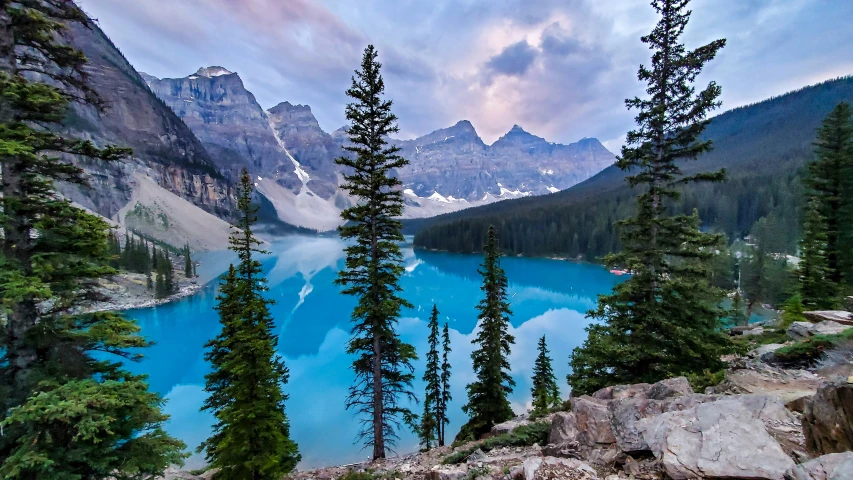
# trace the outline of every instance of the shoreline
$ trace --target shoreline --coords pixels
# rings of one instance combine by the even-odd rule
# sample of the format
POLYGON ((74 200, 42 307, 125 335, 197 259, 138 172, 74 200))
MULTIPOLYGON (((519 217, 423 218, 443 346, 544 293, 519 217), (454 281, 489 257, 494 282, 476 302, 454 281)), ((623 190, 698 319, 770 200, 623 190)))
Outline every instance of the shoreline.
POLYGON ((177 292, 167 297, 158 299, 154 298, 134 298, 130 300, 122 302, 118 302, 114 300, 110 300, 102 302, 97 302, 87 307, 81 309, 76 313, 93 313, 107 311, 125 312, 130 310, 160 306, 192 296, 201 291, 204 285, 197 283, 193 283, 186 285, 182 285, 177 292))

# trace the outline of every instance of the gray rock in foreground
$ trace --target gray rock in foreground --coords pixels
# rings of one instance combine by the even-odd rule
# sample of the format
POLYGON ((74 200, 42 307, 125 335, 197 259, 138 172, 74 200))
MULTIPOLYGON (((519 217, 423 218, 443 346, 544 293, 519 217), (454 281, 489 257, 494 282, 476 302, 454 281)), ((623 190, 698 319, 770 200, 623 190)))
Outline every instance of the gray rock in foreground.
POLYGON ((641 420, 639 426, 647 443, 667 474, 674 480, 684 480, 698 478, 740 478, 780 480, 787 470, 794 466, 793 460, 785 454, 778 442, 768 433, 762 420, 739 399, 726 399, 701 404, 687 410, 671 412, 641 420))
POLYGON ((796 466, 789 470, 785 475, 785 480, 846 480, 853 479, 853 452, 844 452, 825 455, 796 466))

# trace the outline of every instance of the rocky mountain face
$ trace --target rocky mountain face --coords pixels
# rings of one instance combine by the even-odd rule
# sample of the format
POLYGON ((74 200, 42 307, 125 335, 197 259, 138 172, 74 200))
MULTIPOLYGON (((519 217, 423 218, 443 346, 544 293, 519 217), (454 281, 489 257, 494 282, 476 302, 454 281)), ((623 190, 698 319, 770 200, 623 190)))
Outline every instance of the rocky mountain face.
POLYGON ((221 67, 206 67, 187 77, 159 79, 150 75, 144 75, 152 91, 182 119, 208 150, 219 168, 232 179, 246 167, 256 180, 256 187, 272 204, 281 220, 291 224, 318 230, 331 230, 339 224, 339 211, 349 203, 337 188, 339 182, 333 160, 340 150, 330 136, 321 130, 309 107, 282 103, 267 112, 260 106, 251 92, 246 89, 240 76, 221 67))
POLYGON ((73 200, 106 217, 112 218, 133 199, 139 175, 149 178, 164 190, 209 212, 227 218, 232 210, 234 203, 230 185, 216 167, 202 144, 168 106, 162 103, 147 87, 144 78, 140 76, 93 21, 88 26, 70 25, 65 34, 67 42, 81 50, 89 60, 87 67, 91 86, 101 97, 106 106, 101 111, 89 106, 72 105, 65 123, 65 129, 75 136, 90 139, 100 145, 111 143, 131 147, 134 152, 131 158, 120 162, 85 161, 80 164, 89 174, 90 188, 62 187, 63 192, 73 200))
POLYGON ((452 127, 440 130, 414 140, 398 142, 403 149, 402 154, 411 164, 399 172, 400 177, 415 196, 428 198, 436 193, 450 202, 482 203, 507 198, 552 193, 572 186, 590 177, 613 163, 616 158, 595 139, 585 139, 569 145, 556 144, 530 134, 517 125, 492 145, 486 145, 477 134, 472 124, 467 121, 461 121, 452 127))

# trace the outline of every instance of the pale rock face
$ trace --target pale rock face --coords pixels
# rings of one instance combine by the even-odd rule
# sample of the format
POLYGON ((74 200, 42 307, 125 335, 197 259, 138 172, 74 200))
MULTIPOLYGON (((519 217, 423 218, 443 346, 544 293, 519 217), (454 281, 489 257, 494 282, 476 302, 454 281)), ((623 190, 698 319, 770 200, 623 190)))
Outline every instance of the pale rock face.
POLYGON ((839 323, 831 320, 826 320, 818 323, 804 322, 793 322, 789 327, 787 331, 788 336, 796 340, 801 340, 816 335, 823 335, 840 333, 853 327, 853 326, 839 323))
POLYGON ((785 472, 794 465, 793 460, 784 452, 779 444, 767 431, 764 423, 760 417, 763 413, 750 410, 759 403, 730 398, 713 402, 700 404, 688 410, 669 412, 642 420, 639 425, 647 443, 669 476, 675 480, 683 480, 695 478, 747 478, 777 480, 782 479, 785 472))
POLYGON ((844 452, 825 455, 808 461, 792 468, 785 475, 785 480, 840 480, 853 479, 853 452, 844 452))

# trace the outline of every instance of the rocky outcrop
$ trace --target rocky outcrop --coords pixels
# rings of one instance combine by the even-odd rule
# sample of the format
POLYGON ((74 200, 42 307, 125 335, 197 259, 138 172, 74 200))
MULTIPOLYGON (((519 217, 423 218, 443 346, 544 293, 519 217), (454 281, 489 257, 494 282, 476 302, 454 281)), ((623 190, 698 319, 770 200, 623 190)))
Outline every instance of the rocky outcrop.
POLYGON ((701 404, 683 411, 669 412, 643 420, 640 427, 646 441, 668 475, 675 480, 699 478, 734 478, 781 479, 786 471, 795 464, 770 434, 766 431, 764 423, 739 400, 728 399, 701 404))
POLYGON ((806 322, 793 322, 787 330, 788 336, 795 340, 800 340, 817 335, 828 335, 840 333, 853 327, 853 325, 848 325, 830 320, 827 320, 816 323, 806 322))
POLYGON ((809 321, 817 323, 818 322, 828 321, 853 326, 853 314, 847 311, 836 310, 832 311, 807 311, 802 313, 809 321))
POLYGON ((821 454, 844 452, 853 450, 853 384, 846 383, 828 383, 821 385, 816 394, 805 402, 802 424, 807 448, 814 453, 821 454))
POLYGON ((791 455, 802 455, 804 441, 798 421, 779 398, 767 395, 744 395, 694 394, 686 378, 672 378, 651 385, 645 384, 609 387, 593 394, 572 399, 570 412, 561 412, 555 415, 549 435, 549 445, 542 451, 568 458, 580 457, 597 466, 627 464, 627 456, 653 454, 667 474, 676 479, 700 478, 754 478, 781 479, 784 472, 794 464, 791 455))
POLYGON ((846 452, 844 453, 835 453, 822 456, 791 468, 785 475, 785 480, 842 480, 853 479, 853 452, 846 452))

